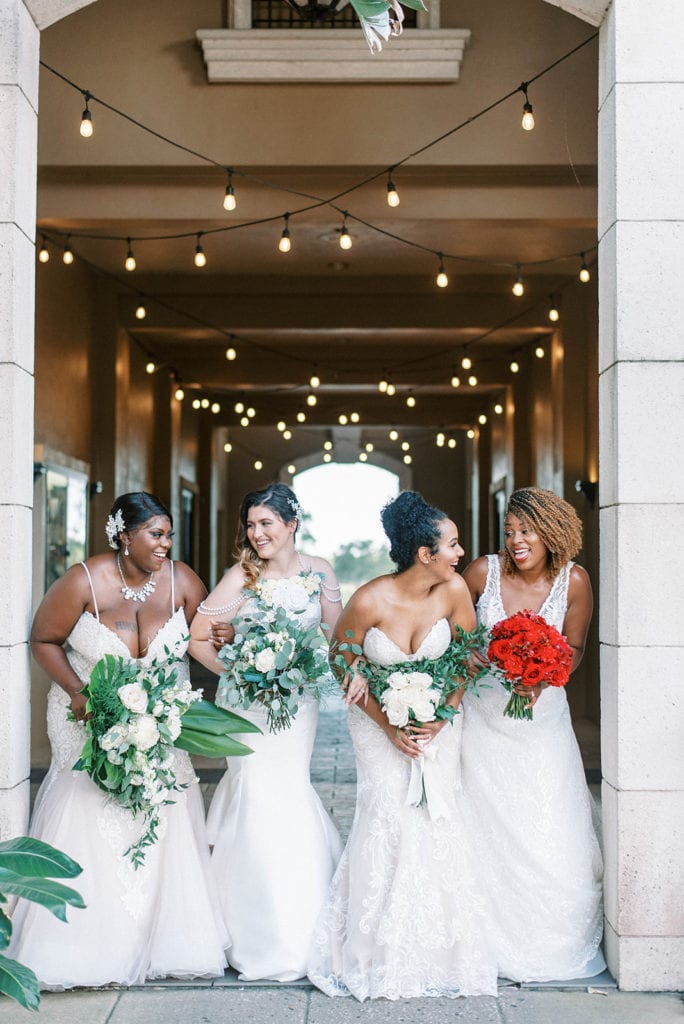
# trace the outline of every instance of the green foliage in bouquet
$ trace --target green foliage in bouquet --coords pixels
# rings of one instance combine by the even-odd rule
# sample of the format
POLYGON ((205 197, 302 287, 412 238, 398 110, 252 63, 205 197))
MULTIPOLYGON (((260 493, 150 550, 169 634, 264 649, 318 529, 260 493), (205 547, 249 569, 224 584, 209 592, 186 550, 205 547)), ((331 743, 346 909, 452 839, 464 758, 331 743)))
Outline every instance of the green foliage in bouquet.
MULTIPOLYGON (((66 906, 84 908, 84 902, 77 891, 53 879, 60 878, 74 878, 83 870, 74 860, 44 842, 28 837, 19 837, 0 844, 0 905, 7 904, 7 896, 14 895, 42 905, 62 921, 66 921, 66 906)), ((38 979, 31 969, 0 952, 0 993, 9 996, 26 1009, 37 1010, 40 1000, 38 979)), ((12 931, 12 921, 0 906, 0 951, 8 947, 12 931)))

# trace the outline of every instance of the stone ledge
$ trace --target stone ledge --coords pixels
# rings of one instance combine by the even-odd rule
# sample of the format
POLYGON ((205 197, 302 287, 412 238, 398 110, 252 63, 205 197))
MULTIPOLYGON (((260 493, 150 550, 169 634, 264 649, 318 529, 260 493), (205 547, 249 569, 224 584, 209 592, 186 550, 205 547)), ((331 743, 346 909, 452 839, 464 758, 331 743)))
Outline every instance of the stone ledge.
POLYGON ((464 48, 472 36, 469 29, 444 30, 410 29, 390 41, 379 54, 370 55, 360 29, 282 30, 275 29, 223 30, 200 30, 195 34, 202 47, 209 83, 231 83, 374 82, 438 83, 458 81, 464 48))

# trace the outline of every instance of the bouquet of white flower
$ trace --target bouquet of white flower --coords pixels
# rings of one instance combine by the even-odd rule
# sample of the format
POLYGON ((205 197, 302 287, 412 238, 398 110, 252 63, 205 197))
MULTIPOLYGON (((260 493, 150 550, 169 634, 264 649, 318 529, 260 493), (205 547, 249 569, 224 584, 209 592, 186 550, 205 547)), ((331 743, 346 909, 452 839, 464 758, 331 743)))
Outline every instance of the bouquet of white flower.
POLYGON ((189 681, 180 680, 174 664, 182 660, 167 651, 163 665, 154 660, 149 667, 141 668, 134 662, 107 655, 96 664, 83 691, 87 697, 86 742, 74 769, 86 771, 97 785, 133 814, 142 814, 145 827, 140 839, 125 852, 136 867, 143 863, 146 848, 156 841, 161 806, 173 802, 171 794, 185 787, 177 782, 173 767, 173 746, 214 758, 252 753, 250 748, 232 738, 230 733, 259 732, 257 727, 241 718, 202 700, 201 691, 192 691, 189 681))
POLYGON ((254 705, 262 705, 267 711, 267 722, 270 732, 276 732, 289 727, 298 710, 298 699, 306 695, 318 700, 337 688, 328 666, 327 647, 322 643, 318 626, 304 627, 294 615, 306 607, 310 596, 321 585, 317 574, 305 574, 295 580, 265 580, 251 598, 249 612, 235 620, 235 635, 233 641, 222 648, 217 657, 226 668, 219 680, 216 701, 220 707, 247 709, 254 705))

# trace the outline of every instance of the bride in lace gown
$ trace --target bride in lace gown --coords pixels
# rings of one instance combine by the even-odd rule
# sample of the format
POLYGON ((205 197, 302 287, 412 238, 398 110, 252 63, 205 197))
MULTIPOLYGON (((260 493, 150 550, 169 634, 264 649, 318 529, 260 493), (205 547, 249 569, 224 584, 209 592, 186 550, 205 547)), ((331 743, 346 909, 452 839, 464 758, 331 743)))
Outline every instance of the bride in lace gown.
MULTIPOLYGON (((214 844, 212 866, 219 893, 220 908, 233 941, 227 958, 243 980, 269 979, 287 983, 304 976, 313 929, 341 851, 341 840, 310 781, 309 767, 318 719, 318 702, 304 696, 291 726, 276 733, 268 732, 267 713, 259 704, 239 713, 262 727, 262 733, 243 737, 255 753, 247 757, 227 759, 227 770, 216 790, 208 817, 209 840, 214 844)), ((293 491, 281 483, 247 495, 242 503, 237 544, 242 556, 201 606, 192 626, 191 654, 217 674, 224 670, 213 652, 234 637, 231 619, 249 612, 254 587, 261 581, 274 581, 270 589, 276 604, 307 628, 321 622, 332 629, 341 608, 340 592, 332 567, 322 558, 298 555, 293 540, 302 514, 293 491)))
POLYGON ((66 925, 35 904, 20 900, 13 916, 13 935, 9 954, 34 970, 43 989, 142 983, 147 978, 223 975, 226 963, 223 951, 228 942, 209 882, 209 855, 201 794, 187 753, 175 749, 173 769, 179 782, 187 787, 174 795, 174 804, 162 807, 158 841, 147 850, 143 866, 135 870, 125 852, 144 831, 144 822, 107 797, 84 772, 71 770, 85 743, 85 698, 80 692, 96 663, 108 653, 146 666, 172 655, 184 658, 175 668, 187 679, 188 622, 205 592, 200 580, 187 566, 169 560, 173 532, 169 513, 154 496, 140 492, 117 497, 108 525, 108 534, 117 554, 98 555, 72 568, 50 588, 35 616, 31 639, 33 656, 54 681, 48 696, 48 731, 52 749, 51 766, 36 799, 30 834, 71 855, 84 869, 74 884, 86 903, 86 910, 71 910, 66 925), (66 718, 70 708, 77 721, 66 718))
MULTIPOLYGON (((500 976, 516 981, 549 981, 594 976, 606 967, 599 948, 602 933, 601 854, 592 821, 592 803, 570 717, 565 688, 534 686, 528 703, 534 707, 533 721, 519 721, 502 715, 509 695, 496 678, 488 677, 489 687, 465 696, 462 761, 464 794, 472 814, 472 836, 490 903, 489 924, 500 976)), ((573 507, 551 492, 527 487, 512 494, 505 519, 503 553, 479 558, 463 573, 476 606, 479 620, 489 628, 523 608, 537 612, 566 636, 573 650, 573 671, 581 660, 592 610, 591 588, 586 572, 570 560, 581 547, 581 525, 573 507)), ((529 688, 517 687, 518 692, 530 694, 529 688)))
MULTIPOLYGON (((477 889, 469 853, 458 784, 461 719, 458 715, 451 726, 440 721, 395 730, 374 698, 350 708, 349 723, 357 764, 357 803, 352 829, 318 926, 309 964, 309 978, 328 995, 354 995, 357 999, 496 994, 496 972, 483 927, 483 895, 477 889), (407 798, 413 768, 419 758, 424 758, 425 781, 431 772, 427 807, 411 805, 407 798)), ((358 589, 340 618, 334 637, 342 643, 352 636, 368 662, 382 666, 440 657, 449 645, 455 625, 472 631, 476 618, 466 588, 456 569, 462 553, 455 524, 413 492, 403 492, 381 515, 397 568, 395 575, 380 577, 358 589)), ((456 690, 447 701, 459 706, 462 691, 456 690)))

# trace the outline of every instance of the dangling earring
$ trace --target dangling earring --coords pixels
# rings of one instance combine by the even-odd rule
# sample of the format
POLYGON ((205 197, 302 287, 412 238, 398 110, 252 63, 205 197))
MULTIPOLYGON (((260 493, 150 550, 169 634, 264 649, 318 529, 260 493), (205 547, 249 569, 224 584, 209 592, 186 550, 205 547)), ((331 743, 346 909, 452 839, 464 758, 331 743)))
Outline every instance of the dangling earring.
POLYGON ((126 542, 124 550, 124 556, 127 557, 129 556, 129 548, 127 542, 126 542))

